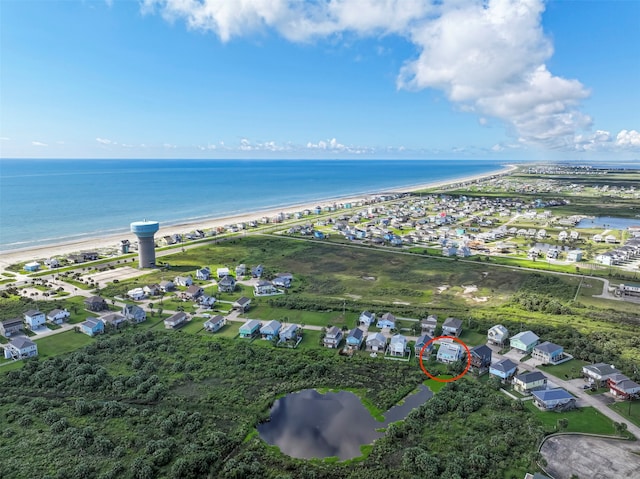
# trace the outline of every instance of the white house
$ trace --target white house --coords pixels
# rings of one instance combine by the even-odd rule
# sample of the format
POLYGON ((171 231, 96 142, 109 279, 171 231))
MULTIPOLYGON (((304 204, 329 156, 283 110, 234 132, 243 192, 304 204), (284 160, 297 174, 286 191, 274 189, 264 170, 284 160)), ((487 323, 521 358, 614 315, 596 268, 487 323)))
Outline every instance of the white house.
POLYGON ((217 277, 220 278, 224 277, 225 276, 229 276, 230 274, 229 268, 225 267, 221 267, 223 268, 217 268, 217 277))
POLYGON ((372 313, 368 311, 363 311, 359 317, 358 324, 361 325, 368 327, 375 322, 375 313, 372 313))
POLYGON ((398 357, 405 357, 407 350, 407 341, 406 337, 400 334, 395 334, 397 335, 392 336, 388 349, 390 355, 398 357))
POLYGON ((193 280, 191 276, 185 276, 187 277, 182 276, 178 276, 174 279, 174 283, 179 286, 187 287, 192 285, 193 284, 193 280))
POLYGON ((140 287, 129 290, 127 293, 127 297, 128 295, 131 299, 136 301, 144 299, 146 295, 143 288, 140 287))
POLYGON ((196 271, 196 279, 205 281, 210 279, 211 273, 210 268, 208 267, 204 267, 197 270, 196 271))
POLYGON ((500 324, 498 324, 489 329, 487 336, 488 341, 494 344, 500 345, 504 344, 505 340, 508 338, 509 334, 507 328, 500 324))
POLYGON ((54 309, 48 313, 46 317, 48 321, 59 325, 63 323, 66 318, 67 320, 70 316, 70 313, 65 308, 64 310, 58 309, 54 309))
POLYGON ((581 250, 572 250, 568 252, 567 253, 567 261, 572 262, 578 262, 582 261, 582 257, 583 255, 581 250))
POLYGON ((39 311, 35 310, 29 310, 24 313, 24 319, 28 329, 32 330, 36 330, 45 324, 46 320, 45 314, 39 311))
POLYGON ((27 338, 19 337, 14 339, 4 346, 4 355, 5 359, 13 359, 15 360, 38 356, 37 344, 27 338))

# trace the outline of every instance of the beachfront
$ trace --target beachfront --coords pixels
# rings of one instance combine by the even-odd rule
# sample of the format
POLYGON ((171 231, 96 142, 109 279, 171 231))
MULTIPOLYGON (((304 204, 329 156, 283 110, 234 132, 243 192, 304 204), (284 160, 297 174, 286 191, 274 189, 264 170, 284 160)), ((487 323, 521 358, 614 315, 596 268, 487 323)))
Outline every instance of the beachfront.
MULTIPOLYGON (((207 219, 195 222, 186 222, 165 227, 161 224, 157 237, 176 234, 183 234, 196 229, 205 230, 211 230, 231 224, 246 223, 253 221, 258 221, 263 217, 272 217, 281 213, 289 215, 306 210, 313 210, 318 206, 323 207, 328 204, 365 202, 367 198, 382 194, 382 192, 371 192, 370 194, 327 199, 311 203, 297 204, 282 208, 264 210, 238 215, 207 219)), ((137 241, 136 237, 131 232, 106 236, 89 238, 79 241, 47 245, 30 248, 4 251, 0 252, 0 270, 4 270, 10 265, 72 254, 82 251, 118 248, 122 240, 137 241)), ((448 186, 465 185, 485 179, 509 174, 518 168, 513 165, 507 165, 503 169, 483 174, 414 185, 394 189, 392 193, 407 193, 432 188, 440 188, 448 186)))

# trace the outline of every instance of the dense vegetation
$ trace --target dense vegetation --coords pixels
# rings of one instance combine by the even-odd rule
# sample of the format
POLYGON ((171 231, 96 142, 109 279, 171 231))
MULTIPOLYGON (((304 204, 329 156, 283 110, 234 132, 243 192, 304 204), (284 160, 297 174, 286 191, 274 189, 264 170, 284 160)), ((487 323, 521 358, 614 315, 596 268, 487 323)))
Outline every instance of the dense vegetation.
POLYGON ((3 477, 90 478, 220 477, 225 478, 306 477, 387 477, 389 467, 397 471, 397 477, 458 477, 481 478, 504 477, 500 471, 528 466, 542 429, 529 412, 513 409, 508 399, 473 380, 450 385, 424 406, 414 411, 404 423, 391 425, 385 438, 377 442, 366 459, 346 465, 327 462, 293 460, 269 447, 251 433, 258 422, 266 419, 271 402, 280 394, 311 387, 354 388, 383 411, 409 393, 424 377, 415 365, 358 357, 347 359, 323 350, 279 350, 260 344, 198 336, 132 330, 121 333, 113 333, 74 353, 43 361, 27 361, 23 368, 0 375, 0 417, 3 423, 0 472, 3 477), (25 451, 38 451, 29 455, 29 468, 25 468, 25 451))

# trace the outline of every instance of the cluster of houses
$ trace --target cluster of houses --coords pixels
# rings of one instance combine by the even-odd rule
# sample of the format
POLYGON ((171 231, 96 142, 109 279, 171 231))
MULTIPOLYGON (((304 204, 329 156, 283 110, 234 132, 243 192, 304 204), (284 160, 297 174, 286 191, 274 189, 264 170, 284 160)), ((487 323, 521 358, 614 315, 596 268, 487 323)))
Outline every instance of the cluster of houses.
POLYGON ((89 317, 83 322, 78 324, 77 329, 80 332, 92 337, 104 332, 107 326, 115 328, 119 328, 126 323, 138 324, 146 320, 146 312, 140 306, 134 305, 124 305, 120 312, 114 312, 110 310, 105 299, 99 296, 92 296, 84 300, 85 308, 95 313, 99 313, 94 317, 89 317))
POLYGON ((599 387, 608 387, 611 394, 616 398, 625 400, 635 398, 640 398, 640 385, 628 378, 612 365, 601 363, 583 366, 582 371, 584 377, 592 386, 599 387))
POLYGON ((65 320, 69 318, 70 314, 67 310, 55 309, 46 314, 38 310, 31 309, 23 313, 23 318, 13 318, 0 320, 0 335, 9 338, 22 333, 25 328, 32 331, 36 331, 44 327, 47 322, 58 325, 62 324, 65 320))
MULTIPOLYGON (((640 257, 640 231, 637 235, 630 238, 625 242, 625 244, 611 251, 604 252, 596 255, 595 260, 597 263, 609 266, 617 265, 640 257)), ((606 240, 611 236, 617 244, 618 239, 610 235, 605 237, 605 242, 610 242, 606 240)), ((593 239, 596 241, 596 235, 593 239)))
POLYGON ((259 338, 263 340, 272 341, 276 340, 280 343, 289 343, 293 342, 296 346, 301 339, 302 335, 302 328, 298 325, 293 323, 285 325, 276 320, 267 321, 264 325, 261 321, 255 320, 247 320, 239 329, 239 334, 240 338, 259 338))

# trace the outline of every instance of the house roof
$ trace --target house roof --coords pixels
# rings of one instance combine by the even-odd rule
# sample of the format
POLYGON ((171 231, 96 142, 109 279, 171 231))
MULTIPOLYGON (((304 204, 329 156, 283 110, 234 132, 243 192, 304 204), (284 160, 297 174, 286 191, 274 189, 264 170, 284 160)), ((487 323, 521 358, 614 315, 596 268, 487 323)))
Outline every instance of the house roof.
POLYGON ((451 317, 445 320, 443 324, 443 328, 446 327, 457 329, 461 328, 463 323, 463 321, 459 319, 451 317))
POLYGON ((364 311, 360 316, 364 316, 370 319, 374 318, 375 314, 368 311, 364 311))
POLYGON ((429 316, 421 321, 422 323, 429 324, 437 324, 437 317, 433 315, 429 315, 429 316))
POLYGON ((628 379, 622 380, 620 381, 615 384, 615 388, 620 391, 632 393, 633 392, 637 392, 639 388, 640 390, 640 385, 633 381, 627 378, 628 379))
POLYGON ((582 371, 586 370, 601 376, 605 376, 614 374, 620 372, 612 365, 601 363, 596 363, 596 364, 584 366, 582 371))
POLYGON ((242 306, 243 306, 246 304, 250 303, 251 299, 246 297, 242 297, 235 301, 235 303, 236 303, 242 306))
POLYGON ((103 322, 108 322, 110 323, 115 322, 122 321, 126 319, 122 314, 113 312, 115 313, 104 314, 101 318, 103 322))
POLYGON ((202 291, 202 288, 199 286, 194 284, 194 285, 189 286, 186 291, 189 294, 194 294, 200 292, 198 291, 202 291))
POLYGON ((575 398, 565 390, 561 388, 556 388, 554 389, 550 389, 537 391, 533 391, 532 394, 541 401, 544 402, 556 400, 571 399, 575 398))
POLYGON ((14 339, 9 343, 9 344, 18 349, 23 349, 35 345, 35 343, 27 338, 23 337, 19 337, 14 339))
POLYGON ((516 380, 525 384, 530 384, 547 378, 542 372, 536 371, 532 372, 527 372, 516 376, 516 380))
POLYGON ((497 362, 492 365, 491 368, 498 371, 505 372, 505 373, 517 368, 517 364, 512 361, 509 359, 504 359, 502 360, 497 362))
POLYGON ((326 335, 328 336, 332 336, 334 337, 338 335, 341 331, 337 326, 333 326, 327 330, 326 335))
POLYGON ((393 335, 390 341, 390 344, 406 344, 407 340, 408 339, 404 336, 400 334, 393 335))
POLYGON ((59 314, 62 313, 66 312, 65 311, 60 309, 52 309, 47 315, 47 317, 54 317, 59 314))
POLYGON ((280 331, 280 336, 285 336, 293 333, 298 330, 298 325, 296 324, 288 324, 285 328, 280 331))
POLYGON ((88 318, 82 323, 80 323, 84 326, 86 326, 92 329, 99 323, 103 323, 102 322, 100 319, 94 318, 88 318))
POLYGON ((362 340, 364 334, 363 330, 357 327, 350 331, 348 337, 357 339, 358 341, 362 340))
POLYGON ((230 285, 235 284, 235 280, 236 281, 234 277, 229 275, 226 275, 222 277, 218 282, 219 285, 230 285))
POLYGON ((546 341, 536 346, 534 349, 537 350, 547 353, 551 353, 556 352, 559 350, 563 350, 563 347, 553 343, 546 341))
POLYGON ((32 309, 27 311, 23 314, 26 316, 32 317, 38 315, 43 314, 43 313, 37 310, 32 309))
POLYGON ((177 312, 164 320, 166 321, 164 322, 180 321, 187 318, 187 314, 184 312, 177 312))
POLYGON ((0 321, 6 329, 6 327, 14 326, 18 324, 22 324, 23 320, 20 318, 10 318, 12 319, 8 319, 0 320, 0 321))
POLYGON ((499 334, 497 333, 504 334, 508 334, 508 332, 507 328, 500 324, 496 325, 495 325, 489 329, 490 334, 492 332, 495 334, 499 334))
POLYGON ((396 319, 396 318, 392 313, 386 312, 388 313, 384 313, 380 319, 382 320, 395 321, 396 319))
POLYGON ((416 342, 416 346, 422 346, 433 339, 429 334, 424 334, 420 336, 416 342))
POLYGON ((531 331, 525 331, 519 333, 515 335, 511 338, 511 341, 516 341, 518 340, 524 344, 531 344, 537 341, 540 338, 531 331))
POLYGON ((456 355, 461 353, 462 347, 459 345, 455 343, 441 343, 438 352, 438 356, 442 355, 440 354, 445 354, 456 355))
POLYGON ((384 343, 386 343, 386 337, 380 333, 378 332, 370 332, 367 337, 366 342, 370 342, 375 340, 384 343))
POLYGON ((105 302, 105 299, 99 296, 92 296, 90 297, 85 299, 84 302, 87 303, 91 304, 92 303, 101 303, 105 302))
POLYGON ((492 356, 492 351, 488 346, 484 345, 480 345, 471 349, 470 352, 473 355, 481 358, 488 359, 490 360, 492 356))
POLYGON ((240 328, 242 330, 253 330, 257 327, 259 327, 261 323, 259 321, 255 320, 249 320, 243 324, 240 328))
POLYGON ((260 331, 264 333, 268 333, 272 332, 274 333, 280 329, 281 325, 282 324, 278 321, 276 320, 272 320, 268 322, 268 323, 261 327, 260 331))

